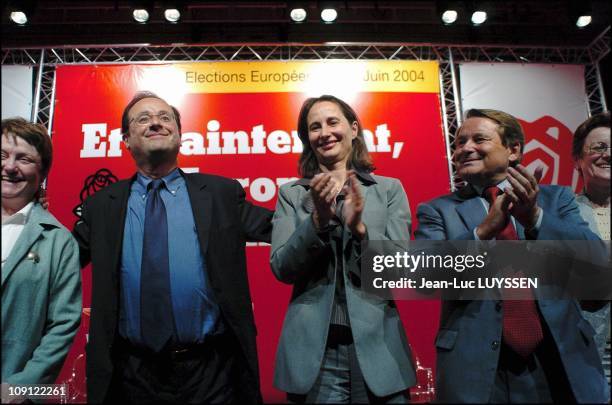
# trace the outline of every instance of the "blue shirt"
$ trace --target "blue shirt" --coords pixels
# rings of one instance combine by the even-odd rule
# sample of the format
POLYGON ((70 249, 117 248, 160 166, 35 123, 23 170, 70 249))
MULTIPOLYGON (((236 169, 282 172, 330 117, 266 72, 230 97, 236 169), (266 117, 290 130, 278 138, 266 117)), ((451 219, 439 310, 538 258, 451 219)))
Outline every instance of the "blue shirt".
MULTIPOLYGON (((206 335, 218 334, 223 331, 219 309, 206 274, 206 264, 201 252, 192 209, 185 181, 177 168, 162 179, 165 185, 160 191, 166 210, 168 227, 169 263, 172 305, 175 322, 176 343, 186 344, 193 343, 202 343, 206 335)), ((137 173, 137 178, 131 185, 125 224, 120 272, 120 300, 119 334, 134 344, 142 344, 140 321, 140 281, 145 212, 147 197, 147 186, 153 180, 137 173)))

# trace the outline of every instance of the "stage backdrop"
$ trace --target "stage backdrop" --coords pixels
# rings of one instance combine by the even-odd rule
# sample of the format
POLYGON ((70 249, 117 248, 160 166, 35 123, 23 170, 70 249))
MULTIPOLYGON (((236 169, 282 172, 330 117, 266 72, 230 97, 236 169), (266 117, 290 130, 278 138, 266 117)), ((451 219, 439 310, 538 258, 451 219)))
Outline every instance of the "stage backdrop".
POLYGON ((576 191, 582 190, 577 170, 575 171, 571 155, 572 135, 579 124, 587 118, 587 99, 584 78, 584 66, 568 65, 464 63, 460 65, 462 108, 464 112, 471 108, 490 108, 502 110, 511 114, 519 119, 524 129, 526 137, 523 164, 533 170, 537 165, 545 168, 542 183, 570 186, 576 191))
MULTIPOLYGON (((407 191, 414 219, 417 204, 448 192, 449 181, 440 111, 438 66, 435 62, 365 61, 307 62, 224 62, 154 65, 58 66, 53 138, 54 148, 54 165, 48 181, 48 194, 51 210, 69 229, 73 227, 81 201, 110 182, 130 176, 136 171, 132 159, 121 141, 120 120, 122 110, 137 90, 150 90, 165 98, 181 112, 183 133, 178 165, 185 170, 217 174, 238 179, 252 202, 274 209, 279 186, 296 178, 298 157, 302 149, 296 130, 297 117, 301 104, 307 97, 331 94, 342 98, 355 108, 363 122, 367 144, 377 167, 376 174, 399 178, 407 191)), ((275 279, 269 267, 269 246, 252 245, 247 248, 249 277, 257 327, 262 389, 265 402, 283 402, 285 395, 272 387, 274 357, 291 289, 275 279)), ((435 352, 433 342, 438 322, 439 304, 434 301, 399 303, 409 339, 422 365, 433 370, 435 352)), ((83 324, 60 377, 73 386, 73 401, 84 400, 84 348, 89 322, 91 276, 89 267, 83 270, 84 308, 83 324)), ((426 381, 427 370, 422 371, 420 381, 425 390, 433 381, 426 381)))
POLYGON ((31 66, 3 66, 1 68, 1 84, 2 88, 1 93, 2 102, 1 107, 1 113, 2 119, 13 117, 21 117, 30 120, 32 109, 33 87, 33 70, 31 66))

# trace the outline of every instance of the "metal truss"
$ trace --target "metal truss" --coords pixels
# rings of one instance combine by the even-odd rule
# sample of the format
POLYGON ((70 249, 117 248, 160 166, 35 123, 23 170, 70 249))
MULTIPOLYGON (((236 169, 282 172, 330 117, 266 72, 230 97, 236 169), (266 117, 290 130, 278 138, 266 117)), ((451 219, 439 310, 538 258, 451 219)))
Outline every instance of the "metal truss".
POLYGON ((31 120, 43 124, 47 129, 50 137, 52 133, 52 128, 54 107, 55 95, 55 85, 56 73, 55 66, 45 63, 45 50, 41 50, 39 55, 40 59, 40 63, 37 70, 36 87, 34 98, 34 103, 31 120))
POLYGON ((610 42, 612 38, 610 25, 587 47, 591 57, 591 63, 597 63, 605 56, 610 52, 610 42))
POLYGON ((602 112, 607 110, 600 69, 598 63, 604 56, 610 52, 610 43, 611 37, 609 27, 589 45, 588 49, 591 56, 591 63, 585 66, 585 83, 588 105, 589 116, 602 112))
MULTIPOLYGON (((377 59, 390 60, 432 60, 439 59, 440 55, 437 49, 429 45, 369 44, 328 43, 319 45, 295 44, 260 44, 254 45, 236 44, 151 46, 146 44, 140 45, 120 45, 105 47, 71 47, 49 48, 46 57, 46 64, 56 65, 73 64, 99 64, 159 63, 214 61, 258 61, 279 60, 283 61, 302 60, 327 60, 332 59, 365 60, 377 59)), ((2 49, 2 64, 23 65, 36 65, 42 49, 2 49)))
POLYGON ((440 100, 444 132, 446 143, 446 149, 450 182, 450 189, 454 191, 457 180, 455 177, 455 171, 451 158, 455 135, 461 123, 461 107, 456 77, 457 74, 451 49, 449 47, 439 63, 440 93, 440 100))
MULTIPOLYGON (((440 96, 449 161, 452 154, 454 135, 461 122, 462 111, 457 83, 457 62, 581 64, 585 66, 585 80, 589 114, 593 114, 606 109, 598 62, 610 51, 610 27, 607 27, 592 43, 585 47, 474 45, 458 45, 399 43, 334 43, 312 44, 281 43, 259 44, 236 44, 232 43, 189 45, 182 44, 166 45, 112 45, 70 46, 50 48, 1 49, 1 65, 31 65, 37 68, 37 78, 33 117, 48 128, 51 134, 52 125, 55 85, 55 67, 61 65, 92 64, 175 63, 184 63, 206 61, 281 61, 342 59, 349 60, 437 60, 440 65, 440 96)), ((455 170, 449 162, 449 172, 451 176, 451 190, 456 186, 455 170)))
POLYGON ((589 115, 590 116, 607 110, 605 98, 603 91, 602 80, 599 65, 596 63, 585 66, 585 85, 587 97, 587 104, 589 115))
MULTIPOLYGON (((53 65, 76 64, 102 64, 159 63, 213 61, 317 60, 340 59, 367 60, 371 59, 386 60, 448 60, 451 53, 456 62, 480 61, 487 62, 589 64, 596 63, 609 52, 610 31, 608 27, 589 47, 511 46, 487 45, 480 46, 467 45, 414 44, 406 43, 335 43, 313 44, 247 44, 159 45, 142 44, 138 45, 88 46, 73 46, 46 48, 45 64, 53 65)), ((1 64, 20 65, 37 65, 42 49, 11 48, 2 50, 1 64)))

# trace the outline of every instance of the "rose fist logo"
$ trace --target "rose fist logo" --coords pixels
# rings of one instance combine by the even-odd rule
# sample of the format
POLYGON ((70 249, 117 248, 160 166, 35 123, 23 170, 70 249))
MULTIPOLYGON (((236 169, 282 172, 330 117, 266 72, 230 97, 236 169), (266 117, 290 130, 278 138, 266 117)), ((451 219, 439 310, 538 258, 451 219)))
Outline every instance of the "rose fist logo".
POLYGON ((519 120, 524 130, 526 139, 522 163, 532 172, 539 166, 544 168, 541 184, 553 184, 573 187, 574 191, 579 191, 578 176, 574 169, 573 161, 571 155, 573 133, 563 123, 551 116, 544 116, 533 122, 519 120))
POLYGON ((73 210, 74 215, 78 216, 77 224, 81 219, 81 214, 83 203, 86 198, 94 194, 98 191, 107 186, 118 181, 118 178, 109 170, 104 168, 99 170, 85 179, 83 188, 80 193, 80 202, 73 210))

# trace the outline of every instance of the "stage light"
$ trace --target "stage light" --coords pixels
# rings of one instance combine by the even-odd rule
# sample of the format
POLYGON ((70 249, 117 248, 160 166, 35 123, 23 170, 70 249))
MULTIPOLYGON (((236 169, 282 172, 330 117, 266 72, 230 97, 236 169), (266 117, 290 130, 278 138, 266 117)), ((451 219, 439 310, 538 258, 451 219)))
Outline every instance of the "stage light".
POLYGON ((181 14, 179 10, 175 8, 170 8, 172 9, 166 9, 164 12, 164 16, 167 21, 172 23, 176 23, 180 20, 181 14))
POLYGON ((477 26, 483 24, 487 19, 487 13, 481 10, 477 10, 473 12, 471 17, 471 21, 474 26, 477 26))
POLYGON ((290 18, 295 22, 302 22, 306 20, 307 14, 306 10, 303 8, 295 8, 290 11, 290 18))
POLYGON ((457 21, 458 16, 458 12, 455 10, 447 10, 442 13, 442 14, 441 18, 444 23, 444 24, 448 25, 452 24, 457 21))
POLYGON ((329 24, 329 23, 333 23, 337 18, 338 14, 336 10, 332 8, 326 8, 321 11, 321 17, 322 21, 329 24))
POLYGON ((133 14, 133 19, 139 23, 146 23, 149 19, 149 12, 145 9, 134 9, 133 14))
POLYGON ((575 23, 576 27, 580 28, 584 28, 592 23, 592 17, 594 14, 594 10, 592 6, 592 2, 589 0, 570 0, 568 10, 570 21, 575 23))
POLYGON ((19 25, 23 25, 27 23, 28 19, 25 13, 21 11, 14 11, 10 13, 10 19, 15 23, 19 25))
POLYGON ((436 12, 439 16, 444 25, 450 25, 455 23, 458 19, 460 12, 465 12, 465 7, 463 3, 458 1, 452 0, 436 0, 436 12))
POLYGON ((589 15, 581 15, 583 16, 579 16, 576 21, 576 26, 579 28, 583 28, 589 25, 592 21, 592 17, 589 15))

